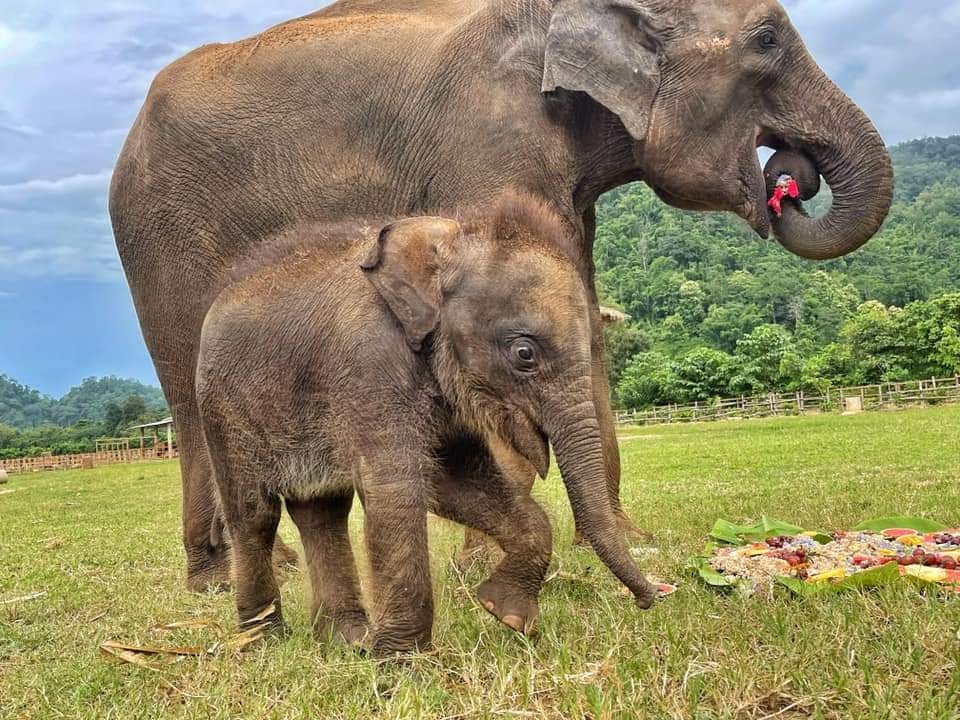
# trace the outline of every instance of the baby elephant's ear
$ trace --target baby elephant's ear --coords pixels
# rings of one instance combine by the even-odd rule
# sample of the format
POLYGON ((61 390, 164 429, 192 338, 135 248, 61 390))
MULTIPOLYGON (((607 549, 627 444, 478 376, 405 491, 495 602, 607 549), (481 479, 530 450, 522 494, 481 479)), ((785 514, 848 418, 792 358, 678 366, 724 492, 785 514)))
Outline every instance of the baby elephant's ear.
POLYGON ((425 338, 435 329, 439 321, 441 293, 438 275, 440 260, 444 246, 450 244, 459 236, 460 226, 456 221, 435 217, 420 217, 400 221, 385 226, 380 232, 376 243, 360 266, 404 329, 407 341, 414 350, 419 351, 425 338))

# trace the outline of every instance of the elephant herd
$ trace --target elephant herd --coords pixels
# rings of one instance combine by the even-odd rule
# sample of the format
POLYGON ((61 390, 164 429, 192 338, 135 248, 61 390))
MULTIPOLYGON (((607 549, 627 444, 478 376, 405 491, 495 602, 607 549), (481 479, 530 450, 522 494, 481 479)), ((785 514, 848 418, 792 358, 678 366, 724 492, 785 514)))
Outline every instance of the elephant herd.
POLYGON ((889 209, 894 181, 885 144, 867 117, 821 71, 775 0, 343 0, 239 42, 204 46, 166 67, 155 79, 118 160, 109 195, 114 234, 145 339, 177 425, 183 483, 183 537, 190 590, 232 583, 241 623, 283 624, 273 562, 296 557, 275 535, 283 504, 299 529, 313 591, 313 617, 317 631, 386 654, 428 645, 433 611, 426 533, 427 511, 493 537, 505 555, 477 592, 482 605, 513 630, 531 632, 552 545, 550 523, 528 493, 535 474, 546 475, 552 445, 580 535, 645 608, 657 594, 627 554, 624 538, 642 535, 620 503, 620 470, 591 257, 598 196, 626 182, 644 180, 664 202, 683 209, 731 211, 799 256, 823 260, 853 251, 877 232, 889 209), (801 200, 816 194, 821 174, 833 190, 833 205, 822 217, 812 218, 792 199, 775 215, 766 200, 783 174, 798 179, 801 200), (368 614, 361 595, 346 523, 355 493, 363 504, 373 597, 368 614), (777 150, 763 171, 756 152, 760 144, 777 150))

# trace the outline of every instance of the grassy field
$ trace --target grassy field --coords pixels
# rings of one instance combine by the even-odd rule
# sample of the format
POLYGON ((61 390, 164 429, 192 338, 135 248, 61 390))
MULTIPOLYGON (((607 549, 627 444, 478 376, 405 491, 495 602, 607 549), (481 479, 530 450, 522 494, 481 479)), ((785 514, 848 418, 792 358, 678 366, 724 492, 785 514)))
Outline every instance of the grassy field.
MULTIPOLYGON (((716 594, 685 574, 684 561, 701 546, 715 516, 744 521, 765 513, 812 527, 841 528, 870 517, 896 513, 924 515, 960 526, 960 407, 846 417, 833 416, 633 430, 623 433, 624 497, 629 512, 658 536, 659 551, 643 561, 651 575, 680 581, 681 590, 646 613, 636 610, 591 553, 569 547, 573 525, 558 476, 538 484, 536 494, 550 513, 556 531, 555 568, 562 571, 543 590, 539 634, 530 641, 512 634, 474 604, 471 589, 484 577, 478 568, 460 576, 451 566, 461 531, 441 521, 430 521, 437 614, 434 649, 403 664, 374 662, 348 650, 320 648, 310 637, 305 576, 293 572, 282 590, 291 636, 249 648, 182 660, 156 672, 102 657, 97 648, 104 641, 211 646, 216 638, 209 627, 161 634, 155 625, 192 618, 210 618, 232 628, 234 611, 230 595, 190 595, 183 590, 178 469, 170 462, 12 477, 0 500, 0 718, 366 718, 370 717, 529 718, 960 718, 960 599, 923 595, 908 586, 804 601, 780 595, 773 601, 716 594), (33 600, 8 600, 43 592, 33 600)), ((297 535, 286 519, 280 531, 291 542, 297 535)))

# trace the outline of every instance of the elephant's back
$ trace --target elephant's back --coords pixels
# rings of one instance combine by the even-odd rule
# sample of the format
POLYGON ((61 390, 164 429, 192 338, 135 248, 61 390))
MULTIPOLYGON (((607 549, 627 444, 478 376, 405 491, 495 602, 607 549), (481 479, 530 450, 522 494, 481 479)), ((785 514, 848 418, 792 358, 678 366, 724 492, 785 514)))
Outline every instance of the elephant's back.
POLYGON ((546 6, 550 0, 343 0, 312 15, 286 22, 242 41, 201 47, 165 68, 154 81, 117 164, 110 198, 117 245, 151 350, 158 364, 175 362, 168 355, 192 356, 204 311, 227 281, 231 265, 264 241, 304 221, 325 221, 436 212, 493 195, 505 186, 535 186, 543 172, 531 159, 539 149, 518 132, 505 132, 538 110, 539 81, 500 92, 491 76, 504 47, 500 18, 505 8, 546 6))
MULTIPOLYGON (((376 212, 394 212, 388 202, 401 183, 383 167, 382 154, 390 145, 390 132, 398 122, 421 123, 416 99, 445 67, 439 56, 445 39, 475 2, 388 0, 379 2, 343 1, 314 14, 283 23, 241 41, 200 47, 165 67, 154 80, 118 162, 118 170, 129 182, 117 183, 117 191, 138 207, 130 216, 177 218, 176 206, 200 202, 211 212, 193 219, 196 224, 227 224, 234 249, 242 249, 241 237, 265 238, 298 218, 335 219, 376 212), (357 205, 367 198, 376 198, 377 208, 357 205)), ((170 235, 163 240, 176 251, 190 251, 170 235)), ((125 202, 118 197, 118 213, 125 202)))

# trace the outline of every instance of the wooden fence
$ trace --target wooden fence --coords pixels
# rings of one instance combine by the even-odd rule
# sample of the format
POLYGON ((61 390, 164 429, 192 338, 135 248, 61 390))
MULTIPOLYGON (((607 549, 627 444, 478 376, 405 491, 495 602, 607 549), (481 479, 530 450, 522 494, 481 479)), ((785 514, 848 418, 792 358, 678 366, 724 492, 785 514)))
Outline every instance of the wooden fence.
POLYGON ((0 460, 0 466, 10 474, 53 470, 86 469, 101 465, 126 463, 167 458, 166 444, 162 443, 156 447, 144 449, 142 453, 140 449, 120 449, 89 453, 58 455, 48 455, 0 460))
POLYGON ((765 395, 734 398, 689 405, 667 405, 639 411, 616 411, 617 425, 649 425, 795 415, 832 412, 854 412, 948 403, 960 403, 960 376, 832 389, 821 396, 802 393, 773 393, 765 395))

